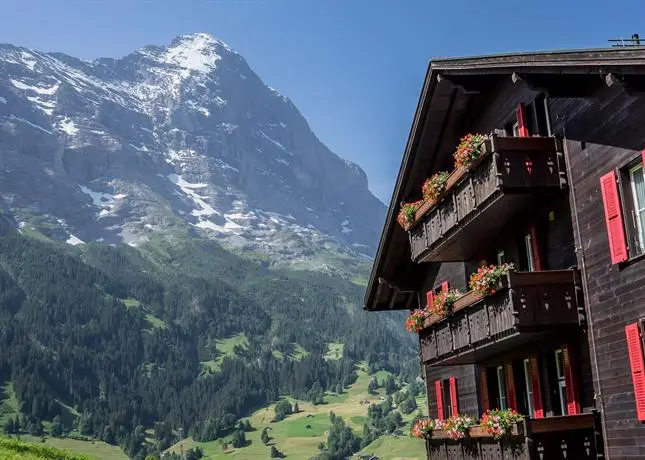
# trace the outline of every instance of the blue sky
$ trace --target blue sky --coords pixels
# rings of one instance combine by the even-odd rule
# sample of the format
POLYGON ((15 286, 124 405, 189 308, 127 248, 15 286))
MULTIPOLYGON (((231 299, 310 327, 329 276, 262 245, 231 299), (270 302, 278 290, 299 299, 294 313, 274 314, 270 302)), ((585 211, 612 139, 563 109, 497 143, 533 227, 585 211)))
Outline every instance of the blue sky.
POLYGON ((0 42, 8 42, 39 49, 60 51, 87 59, 103 56, 122 56, 145 44, 164 44, 180 33, 207 32, 221 39, 242 54, 264 81, 292 99, 307 119, 318 137, 336 153, 361 165, 368 175, 371 189, 383 202, 389 202, 428 61, 432 57, 567 48, 605 47, 609 38, 627 37, 636 32, 645 37, 645 0, 622 0, 612 3, 605 0, 389 0, 202 0, 2 0, 0 42))

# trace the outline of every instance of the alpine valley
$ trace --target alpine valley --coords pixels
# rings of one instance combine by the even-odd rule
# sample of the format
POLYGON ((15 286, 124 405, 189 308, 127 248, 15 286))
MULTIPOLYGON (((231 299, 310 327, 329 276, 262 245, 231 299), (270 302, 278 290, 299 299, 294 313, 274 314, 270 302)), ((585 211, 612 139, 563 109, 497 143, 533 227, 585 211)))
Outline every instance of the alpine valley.
MULTIPOLYGON (((101 441, 118 446, 131 458, 155 457, 177 440, 188 438, 203 442, 240 437, 248 427, 238 421, 285 397, 317 406, 339 398, 361 379, 379 372, 395 378, 395 385, 417 381, 418 369, 414 339, 404 331, 399 314, 371 316, 362 313, 362 295, 386 209, 369 191, 365 173, 356 165, 336 156, 316 137, 291 101, 263 83, 240 55, 209 34, 180 35, 167 46, 147 46, 121 59, 103 58, 92 61, 0 43, 0 389, 0 419, 6 433, 101 441)), ((366 444, 402 424, 385 429, 379 420, 368 417, 356 432, 366 444)), ((321 445, 325 458, 343 458, 321 445)))

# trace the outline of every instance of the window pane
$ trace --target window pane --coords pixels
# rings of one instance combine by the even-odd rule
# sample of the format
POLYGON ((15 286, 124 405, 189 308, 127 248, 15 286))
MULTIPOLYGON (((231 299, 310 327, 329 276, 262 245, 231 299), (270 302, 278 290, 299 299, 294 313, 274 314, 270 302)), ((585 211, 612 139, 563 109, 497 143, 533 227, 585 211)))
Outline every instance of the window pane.
POLYGON ((642 167, 634 170, 633 169, 632 176, 634 184, 634 189, 636 197, 635 202, 636 209, 641 210, 645 205, 645 183, 643 175, 643 171, 642 167))
POLYGON ((524 239, 525 243, 525 246, 527 261, 528 266, 527 267, 528 271, 534 271, 534 262, 533 258, 532 249, 531 237, 530 235, 526 235, 524 239))
POLYGON ((533 417, 534 414, 533 401, 532 385, 530 369, 530 364, 528 359, 524 359, 523 361, 526 389, 527 403, 526 407, 528 408, 529 416, 533 417))
POLYGON ((631 188, 634 208, 633 211, 633 218, 635 219, 636 233, 634 240, 635 244, 637 247, 637 253, 642 253, 645 246, 645 218, 644 214, 645 210, 645 180, 642 166, 638 166, 631 169, 630 172, 631 188))
POLYGON ((560 382, 559 388, 560 410, 560 415, 565 415, 567 414, 566 395, 566 385, 564 382, 560 382))
POLYGON ((558 379, 564 379, 563 367, 563 358, 561 350, 556 350, 555 354, 556 358, 556 365, 557 375, 558 379))
POLYGON ((499 393, 499 409, 503 410, 507 409, 506 395, 505 378, 503 367, 497 367, 497 377, 499 393))

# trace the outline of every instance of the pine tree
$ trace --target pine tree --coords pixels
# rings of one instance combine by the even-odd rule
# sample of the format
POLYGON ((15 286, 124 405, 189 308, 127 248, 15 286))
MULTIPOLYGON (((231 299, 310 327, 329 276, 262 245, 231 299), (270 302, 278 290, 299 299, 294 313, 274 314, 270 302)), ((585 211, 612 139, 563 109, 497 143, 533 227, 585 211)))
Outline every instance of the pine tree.
POLYGON ((282 456, 282 455, 277 449, 275 446, 271 446, 271 449, 270 454, 271 458, 281 458, 282 456))
POLYGON ((262 442, 266 445, 270 440, 269 436, 268 435, 267 428, 264 428, 261 434, 261 438, 262 442))
POLYGON ((12 418, 8 418, 3 427, 3 430, 5 434, 13 434, 14 432, 14 422, 12 418))
POLYGON ((294 413, 299 413, 300 411, 299 407, 297 402, 295 402, 293 410, 294 413))
POLYGON ((384 386, 386 394, 390 395, 397 391, 397 386, 395 382, 393 377, 390 375, 386 378, 384 386))
POLYGON ((62 437, 63 433, 63 429, 61 421, 60 415, 56 415, 53 420, 51 428, 51 435, 54 437, 62 437))
POLYGON ((232 440, 233 447, 237 448, 241 448, 245 446, 246 444, 246 440, 244 432, 239 430, 237 430, 233 433, 232 440))
POLYGON ((376 379, 374 378, 372 378, 368 384, 368 393, 372 395, 378 394, 377 393, 378 383, 376 379))

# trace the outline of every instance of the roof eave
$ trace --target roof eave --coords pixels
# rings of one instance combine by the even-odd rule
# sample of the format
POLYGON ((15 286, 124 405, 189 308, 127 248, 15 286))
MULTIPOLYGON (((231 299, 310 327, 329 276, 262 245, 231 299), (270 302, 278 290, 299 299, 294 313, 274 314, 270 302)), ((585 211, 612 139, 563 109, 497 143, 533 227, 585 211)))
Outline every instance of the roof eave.
POLYGON ((370 308, 374 292, 375 281, 381 268, 383 252, 389 241, 393 230, 395 221, 394 216, 395 211, 398 207, 397 203, 401 200, 401 188, 406 183, 410 170, 412 162, 412 157, 416 152, 414 146, 418 141, 418 137, 420 133, 420 127, 424 120, 428 108, 428 104, 437 82, 436 75, 432 61, 428 63, 427 70, 423 85, 406 145, 405 153, 402 159, 401 164, 393 192, 381 237, 364 298, 364 309, 371 311, 383 310, 380 308, 370 308))

